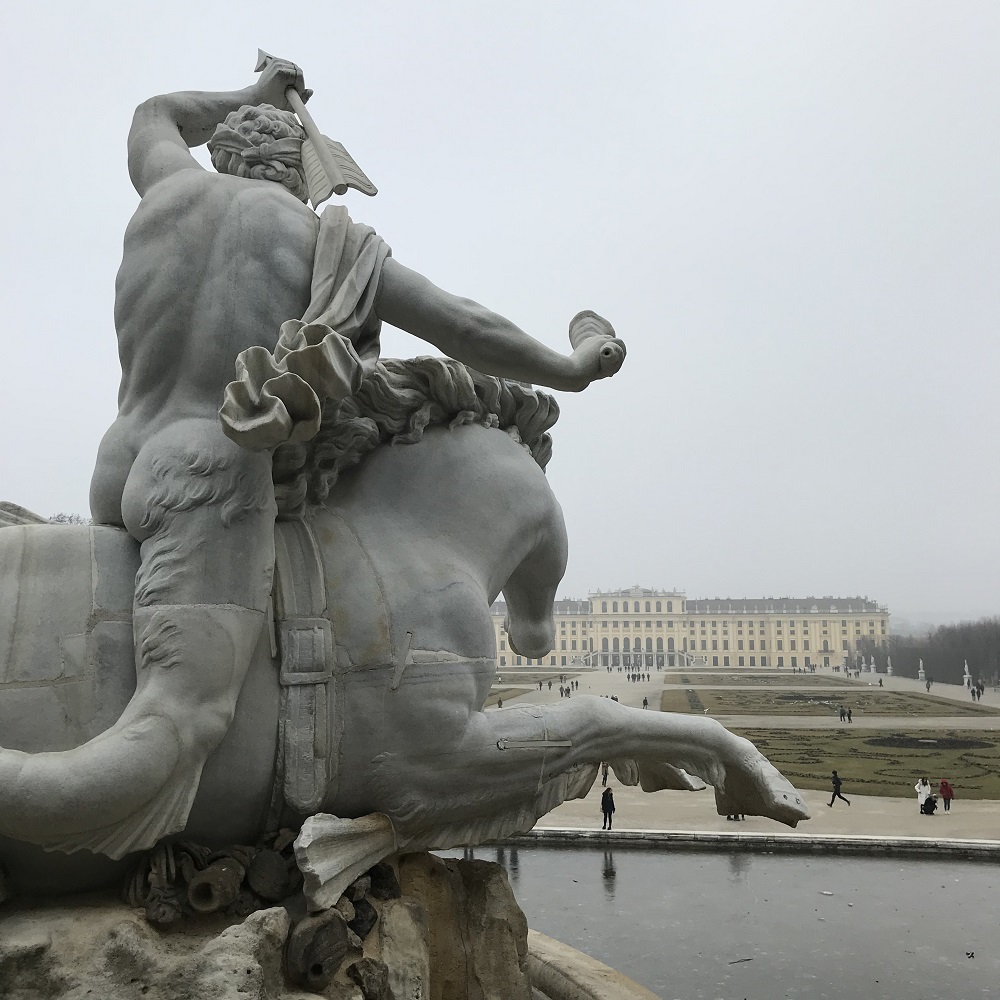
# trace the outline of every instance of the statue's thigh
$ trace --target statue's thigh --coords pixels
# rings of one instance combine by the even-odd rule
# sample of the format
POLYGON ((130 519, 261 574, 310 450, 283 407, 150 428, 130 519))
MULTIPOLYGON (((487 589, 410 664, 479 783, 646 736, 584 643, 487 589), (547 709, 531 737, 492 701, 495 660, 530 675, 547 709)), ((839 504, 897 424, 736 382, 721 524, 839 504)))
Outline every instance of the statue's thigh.
POLYGON ((189 419, 175 422, 151 436, 141 448, 127 480, 122 506, 126 528, 141 542, 142 564, 136 583, 136 604, 167 603, 230 603, 253 608, 265 606, 274 559, 273 526, 275 513, 269 454, 247 452, 223 436, 217 420, 189 419))

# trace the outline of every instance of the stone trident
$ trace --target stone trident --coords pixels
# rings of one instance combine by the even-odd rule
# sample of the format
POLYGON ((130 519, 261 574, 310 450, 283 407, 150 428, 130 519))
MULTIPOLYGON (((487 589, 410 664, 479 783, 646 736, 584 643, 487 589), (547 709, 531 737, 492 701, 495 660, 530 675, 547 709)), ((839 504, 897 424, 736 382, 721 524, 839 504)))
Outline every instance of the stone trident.
MULTIPOLYGON (((369 196, 375 196, 377 189, 342 144, 331 139, 322 134, 294 86, 289 86, 285 92, 286 99, 302 125, 307 137, 302 146, 303 171, 306 179, 310 201, 315 209, 334 193, 342 196, 350 186, 369 196)), ((259 48, 255 72, 262 72, 275 57, 259 48)))

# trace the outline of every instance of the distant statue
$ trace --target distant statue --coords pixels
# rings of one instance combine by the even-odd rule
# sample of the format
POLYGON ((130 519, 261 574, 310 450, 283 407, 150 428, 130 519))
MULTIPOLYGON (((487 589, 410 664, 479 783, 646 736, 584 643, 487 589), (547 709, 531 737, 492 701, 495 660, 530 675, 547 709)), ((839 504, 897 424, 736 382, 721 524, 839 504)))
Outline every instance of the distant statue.
POLYGON ((922 658, 918 662, 918 679, 922 681, 926 681, 926 676, 924 668, 922 658))
POLYGON ((892 664, 891 657, 887 656, 886 666, 886 670, 887 676, 893 676, 893 668, 892 664))

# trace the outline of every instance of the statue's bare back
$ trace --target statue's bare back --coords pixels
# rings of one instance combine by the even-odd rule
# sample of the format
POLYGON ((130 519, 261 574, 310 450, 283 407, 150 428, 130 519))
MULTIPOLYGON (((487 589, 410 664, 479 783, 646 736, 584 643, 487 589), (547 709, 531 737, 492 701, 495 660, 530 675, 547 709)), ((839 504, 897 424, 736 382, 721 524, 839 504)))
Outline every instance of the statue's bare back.
POLYGON ((234 358, 246 348, 258 345, 273 351, 281 322, 302 314, 308 303, 318 217, 280 185, 194 170, 175 172, 146 192, 125 233, 123 260, 117 276, 115 319, 123 374, 119 394, 119 414, 101 446, 92 496, 100 520, 120 524, 122 492, 131 463, 147 439, 172 421, 193 416, 215 419, 227 384, 232 379, 234 358))

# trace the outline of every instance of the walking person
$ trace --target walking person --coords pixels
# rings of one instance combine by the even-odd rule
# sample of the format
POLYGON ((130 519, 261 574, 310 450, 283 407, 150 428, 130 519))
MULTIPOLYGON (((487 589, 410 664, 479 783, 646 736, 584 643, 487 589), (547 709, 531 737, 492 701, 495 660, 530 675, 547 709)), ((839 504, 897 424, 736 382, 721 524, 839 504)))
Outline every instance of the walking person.
POLYGON ((843 796, 841 792, 842 782, 836 770, 833 770, 831 779, 833 792, 831 799, 828 804, 831 808, 834 803, 835 799, 839 798, 846 802, 850 807, 850 801, 843 796))
POLYGON ((943 809, 945 813, 950 812, 951 801, 954 797, 954 789, 946 779, 941 779, 939 783, 939 794, 943 803, 943 809))
POLYGON ((852 724, 853 720, 852 713, 852 709, 848 707, 847 712, 847 722, 852 724))
POLYGON ((607 762, 602 762, 601 766, 602 782, 602 786, 606 786, 608 778, 609 772, 609 766, 607 762))
POLYGON ((839 719, 841 723, 846 722, 846 711, 845 707, 841 705, 839 708, 839 719))
POLYGON ((601 806, 604 821, 602 829, 610 830, 612 827, 612 818, 615 811, 615 804, 612 789, 606 788, 602 795, 601 806))
POLYGON ((932 792, 932 789, 927 778, 923 777, 918 781, 914 787, 918 800, 919 811, 922 815, 925 802, 932 792))

